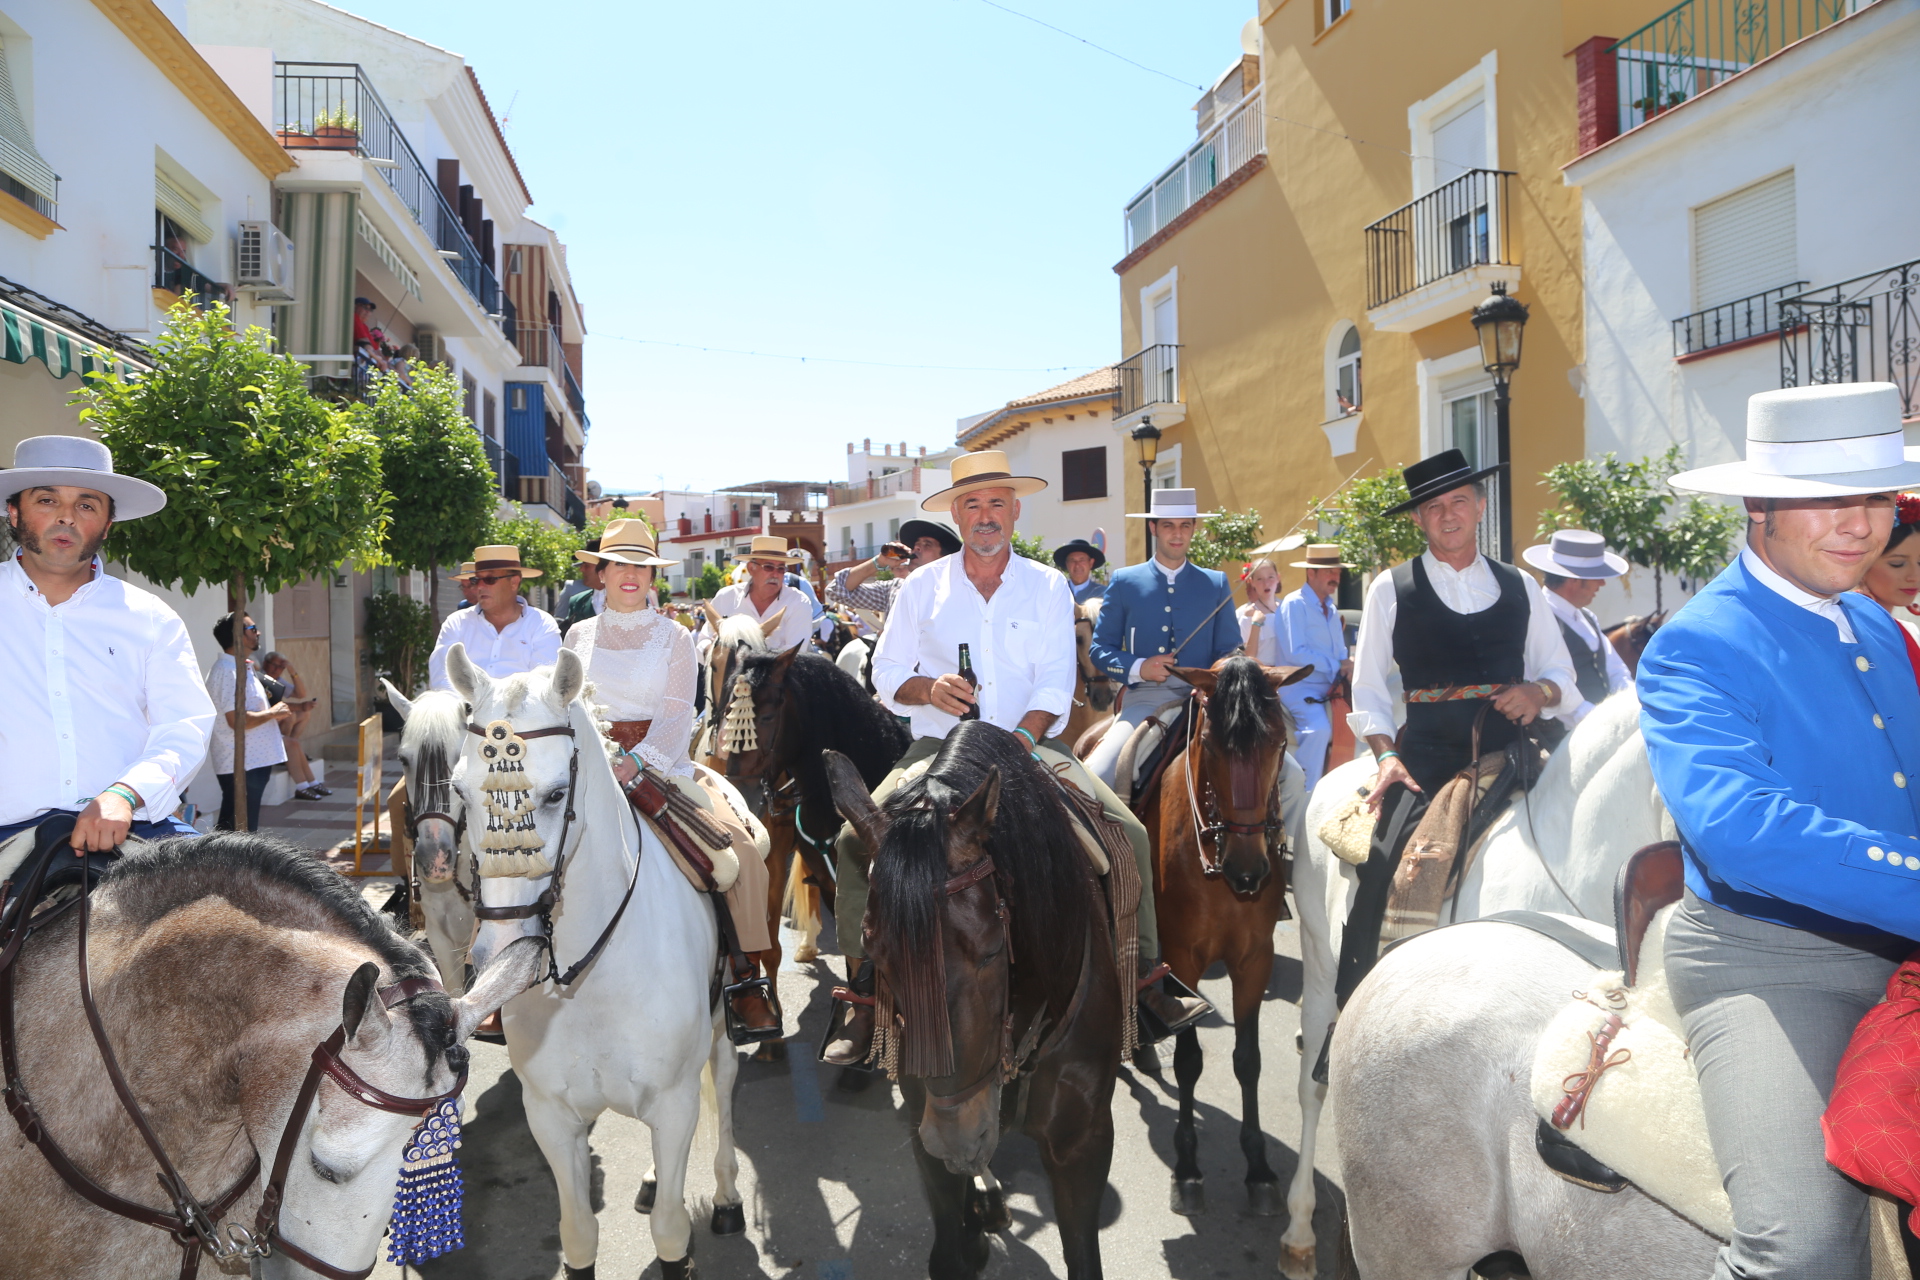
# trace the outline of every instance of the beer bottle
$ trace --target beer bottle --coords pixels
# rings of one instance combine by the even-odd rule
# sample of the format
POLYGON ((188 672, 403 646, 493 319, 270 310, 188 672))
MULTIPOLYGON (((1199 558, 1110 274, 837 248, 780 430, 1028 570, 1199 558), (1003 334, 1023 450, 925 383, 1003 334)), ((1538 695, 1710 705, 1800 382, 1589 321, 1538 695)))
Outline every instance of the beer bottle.
POLYGON ((958 718, 963 721, 980 719, 980 713, 978 700, 979 681, 972 667, 969 644, 962 643, 958 647, 958 673, 974 691, 977 700, 958 718))

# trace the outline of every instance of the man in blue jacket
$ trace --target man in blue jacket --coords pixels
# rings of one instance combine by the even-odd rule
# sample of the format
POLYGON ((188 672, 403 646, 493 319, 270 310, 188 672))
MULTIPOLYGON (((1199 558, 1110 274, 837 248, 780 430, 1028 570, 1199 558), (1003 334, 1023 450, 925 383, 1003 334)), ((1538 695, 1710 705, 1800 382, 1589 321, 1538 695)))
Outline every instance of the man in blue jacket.
POLYGON ((1903 448, 1900 399, 1891 383, 1797 387, 1756 395, 1749 401, 1747 460, 1675 475, 1674 487, 1743 498, 1750 523, 1743 553, 1655 635, 1638 668, 1642 726, 1658 788, 1677 825, 1685 853, 1686 892, 1665 939, 1669 979, 1701 1087, 1710 1138, 1733 1210, 1734 1234, 1715 1264, 1716 1280, 1819 1276, 1826 1280, 1868 1280, 1867 1196, 1826 1163, 1820 1122, 1850 1035, 1920 931, 1920 699, 1897 623, 1872 599, 1853 590, 1886 546, 1895 518, 1895 491, 1920 481, 1920 465, 1903 448))
POLYGON ((1147 562, 1118 569, 1110 577, 1091 647, 1091 658, 1099 669, 1126 686, 1124 702, 1116 721, 1085 761, 1087 770, 1112 787, 1119 753, 1135 727, 1150 714, 1187 695, 1190 685, 1170 673, 1174 666, 1205 668, 1241 648, 1241 636, 1226 574, 1190 564, 1186 554, 1200 520, 1215 514, 1198 512, 1195 489, 1153 490, 1149 513, 1129 513, 1128 518, 1145 518, 1155 554, 1147 562))

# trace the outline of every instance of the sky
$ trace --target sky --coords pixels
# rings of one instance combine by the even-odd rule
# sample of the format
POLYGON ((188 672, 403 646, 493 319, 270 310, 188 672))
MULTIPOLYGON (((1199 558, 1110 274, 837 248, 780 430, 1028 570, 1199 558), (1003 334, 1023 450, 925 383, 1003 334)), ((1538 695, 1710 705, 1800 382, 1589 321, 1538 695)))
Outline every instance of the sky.
POLYGON ((531 214, 560 231, 588 324, 584 386, 592 425, 586 464, 607 492, 716 487, 773 479, 844 480, 848 442, 950 446, 956 421, 1120 358, 1118 262, 1124 204, 1194 140, 1193 102, 1240 54, 1240 34, 1255 0, 837 0, 815 5, 554 0, 533 8, 504 0, 332 0, 353 12, 464 55, 477 71, 536 202, 531 214), (1154 69, 1149 72, 1072 39, 1075 35, 1154 69))

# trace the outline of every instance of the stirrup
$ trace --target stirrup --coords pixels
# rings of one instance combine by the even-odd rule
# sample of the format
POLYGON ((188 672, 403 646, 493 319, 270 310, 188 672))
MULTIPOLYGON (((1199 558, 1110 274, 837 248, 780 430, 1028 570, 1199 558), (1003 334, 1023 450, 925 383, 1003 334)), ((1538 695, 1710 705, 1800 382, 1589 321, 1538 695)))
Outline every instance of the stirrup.
MULTIPOLYGON (((1180 1028, 1171 1027, 1147 1004, 1140 1001, 1138 997, 1156 983, 1160 985, 1163 993, 1175 998, 1197 1000, 1211 1009, 1210 1003, 1174 976, 1168 963, 1163 961, 1136 982, 1136 999, 1134 1007, 1137 1021, 1139 1043, 1144 1046, 1154 1044, 1173 1036, 1180 1028)), ((1203 1016, 1203 1012, 1185 1025, 1191 1026, 1203 1016)))
MULTIPOLYGON (((843 1025, 842 1021, 843 1015, 850 1020, 853 1014, 853 1006, 858 1005, 874 1008, 876 1003, 874 996, 856 992, 846 985, 836 985, 830 992, 828 1018, 816 1050, 816 1059, 824 1064, 827 1049, 843 1025)), ((871 1057, 872 1043, 870 1038, 867 1057, 871 1057)), ((864 1065, 856 1064, 851 1069, 867 1069, 864 1065)))
POLYGON ((738 1016, 734 1008, 734 999, 738 996, 757 992, 765 997, 770 1008, 774 1009, 777 1019, 779 1010, 771 979, 764 976, 755 976, 723 986, 722 992, 726 1031, 730 1042, 738 1047, 783 1038, 784 1030, 778 1021, 771 1027, 755 1029, 747 1026, 738 1016))

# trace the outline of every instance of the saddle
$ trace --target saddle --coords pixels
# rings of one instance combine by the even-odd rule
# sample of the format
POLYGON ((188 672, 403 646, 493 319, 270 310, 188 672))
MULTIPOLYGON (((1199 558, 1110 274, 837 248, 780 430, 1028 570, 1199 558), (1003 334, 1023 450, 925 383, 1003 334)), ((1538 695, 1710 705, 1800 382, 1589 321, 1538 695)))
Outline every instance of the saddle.
POLYGON ((0 845, 0 945, 11 938, 39 904, 58 898, 66 900, 90 890, 120 857, 120 850, 92 853, 76 858, 69 842, 79 815, 72 813, 56 813, 35 827, 24 830, 0 845))
POLYGON ((1124 745, 1116 762, 1114 790, 1123 804, 1137 812, 1143 799, 1151 795, 1159 779, 1173 759, 1185 745, 1187 722, 1192 713, 1194 700, 1190 691, 1187 696, 1164 707, 1138 724, 1124 745))

